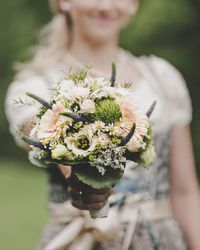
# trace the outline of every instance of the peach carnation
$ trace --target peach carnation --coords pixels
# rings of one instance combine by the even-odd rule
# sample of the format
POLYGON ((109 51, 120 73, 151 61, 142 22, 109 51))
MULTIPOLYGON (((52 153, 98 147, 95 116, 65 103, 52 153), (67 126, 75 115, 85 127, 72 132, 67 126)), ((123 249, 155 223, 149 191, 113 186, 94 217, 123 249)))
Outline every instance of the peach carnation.
POLYGON ((56 137, 58 136, 59 130, 57 129, 58 123, 62 116, 61 117, 60 113, 66 111, 65 107, 64 106, 61 102, 57 102, 59 103, 54 104, 51 111, 49 108, 44 115, 43 115, 37 128, 37 137, 40 139, 56 137))
POLYGON ((122 131, 123 129, 123 136, 127 134, 130 130, 132 127, 134 122, 136 124, 136 128, 134 134, 131 139, 126 145, 129 151, 134 152, 135 152, 141 148, 143 148, 145 145, 143 141, 144 136, 146 136, 148 132, 149 125, 148 117, 144 114, 140 113, 137 109, 134 102, 122 98, 118 100, 118 103, 121 109, 122 114, 121 121, 122 125, 123 123, 122 131))

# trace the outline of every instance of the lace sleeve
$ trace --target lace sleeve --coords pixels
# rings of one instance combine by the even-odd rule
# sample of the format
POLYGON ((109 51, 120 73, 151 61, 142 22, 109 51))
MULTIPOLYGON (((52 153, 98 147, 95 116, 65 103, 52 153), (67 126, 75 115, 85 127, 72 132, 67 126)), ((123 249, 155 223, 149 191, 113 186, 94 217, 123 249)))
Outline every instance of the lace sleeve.
POLYGON ((32 99, 26 96, 26 92, 30 92, 36 94, 41 97, 46 99, 49 98, 49 93, 48 86, 45 82, 43 78, 38 76, 31 76, 31 77, 21 80, 16 80, 12 82, 8 88, 5 100, 5 112, 9 125, 10 131, 14 138, 16 142, 19 146, 23 146, 23 142, 17 137, 16 129, 17 130, 18 125, 22 125, 25 122, 31 121, 32 117, 36 114, 38 107, 37 105, 32 106, 22 105, 21 106, 16 104, 15 102, 20 98, 26 102, 26 101, 30 103, 32 99))
POLYGON ((161 58, 159 58, 155 56, 151 56, 150 59, 157 75, 160 80, 160 85, 161 83, 162 87, 166 94, 168 102, 169 110, 170 110, 171 124, 173 126, 185 126, 190 124, 192 120, 192 104, 189 92, 185 81, 183 77, 179 71, 173 66, 165 60, 161 58))

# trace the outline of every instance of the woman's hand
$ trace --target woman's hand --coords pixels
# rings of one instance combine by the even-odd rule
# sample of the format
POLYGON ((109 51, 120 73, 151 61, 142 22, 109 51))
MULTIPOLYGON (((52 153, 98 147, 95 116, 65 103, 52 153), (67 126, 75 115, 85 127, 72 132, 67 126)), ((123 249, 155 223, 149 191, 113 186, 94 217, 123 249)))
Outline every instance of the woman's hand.
POLYGON ((68 186, 68 191, 71 197, 71 202, 73 206, 79 209, 84 210, 99 210, 105 206, 109 197, 112 193, 112 188, 100 189, 101 190, 94 189, 82 183, 77 179, 75 175, 71 174, 72 175, 68 178, 69 188, 68 186))

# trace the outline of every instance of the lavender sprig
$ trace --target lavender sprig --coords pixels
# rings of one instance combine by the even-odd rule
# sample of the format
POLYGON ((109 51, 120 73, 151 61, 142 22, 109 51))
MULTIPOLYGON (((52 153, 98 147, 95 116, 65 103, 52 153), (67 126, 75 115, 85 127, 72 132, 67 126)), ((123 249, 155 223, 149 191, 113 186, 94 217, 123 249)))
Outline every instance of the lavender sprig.
POLYGON ((43 144, 39 141, 34 140, 29 137, 24 135, 23 133, 21 136, 21 139, 30 145, 40 149, 43 150, 47 150, 47 148, 45 148, 43 144))
POLYGON ((148 118, 150 118, 154 110, 157 103, 155 100, 150 107, 146 114, 148 118))
POLYGON ((116 80, 116 67, 115 63, 112 63, 112 74, 110 82, 111 82, 111 87, 114 87, 116 80))
POLYGON ((128 134, 121 139, 121 145, 123 145, 123 146, 127 144, 130 140, 134 134, 136 128, 136 124, 134 123, 128 134))
POLYGON ((83 121, 83 117, 80 115, 78 115, 72 112, 61 112, 60 115, 61 115, 74 119, 72 120, 79 121, 77 122, 83 121))
POLYGON ((46 108, 48 109, 52 109, 52 108, 51 104, 50 104, 41 98, 31 93, 28 92, 25 94, 35 100, 41 104, 46 108))

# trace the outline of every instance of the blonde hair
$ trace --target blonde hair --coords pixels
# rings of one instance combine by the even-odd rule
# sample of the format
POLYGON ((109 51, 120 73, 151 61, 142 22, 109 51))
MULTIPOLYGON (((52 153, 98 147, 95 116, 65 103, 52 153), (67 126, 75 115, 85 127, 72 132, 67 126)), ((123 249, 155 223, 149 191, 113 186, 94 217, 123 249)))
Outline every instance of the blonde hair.
POLYGON ((62 60, 63 56, 66 52, 70 41, 70 33, 72 24, 71 22, 70 15, 63 14, 59 11, 58 6, 58 0, 49 0, 49 3, 54 15, 53 19, 41 30, 39 37, 39 44, 32 49, 33 56, 31 60, 25 63, 21 64, 17 63, 15 68, 18 70, 17 77, 23 77, 32 73, 42 74, 48 67, 62 60))

